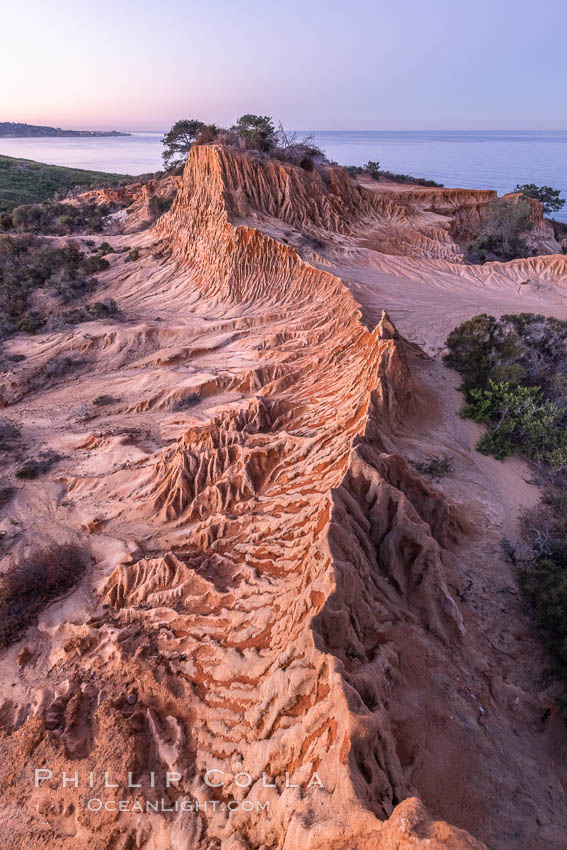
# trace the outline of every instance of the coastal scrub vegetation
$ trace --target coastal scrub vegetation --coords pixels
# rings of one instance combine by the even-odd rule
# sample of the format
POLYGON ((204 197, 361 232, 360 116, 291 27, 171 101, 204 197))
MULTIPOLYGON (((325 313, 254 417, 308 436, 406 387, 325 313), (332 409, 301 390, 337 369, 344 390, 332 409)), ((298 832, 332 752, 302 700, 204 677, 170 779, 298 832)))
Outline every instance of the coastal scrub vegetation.
POLYGON ((16 477, 21 480, 33 480, 48 472, 55 463, 60 460, 60 456, 56 452, 50 451, 40 453, 39 458, 26 460, 16 471, 16 477))
POLYGON ((32 309, 30 304, 33 294, 40 289, 55 297, 58 303, 64 307, 82 296, 91 294, 97 288, 96 274, 108 268, 109 262, 99 252, 87 256, 74 245, 58 245, 32 235, 12 236, 0 234, 0 340, 18 331, 33 332, 43 327, 47 320, 48 310, 32 309))
POLYGON ((25 204, 34 204, 52 198, 57 193, 65 194, 72 190, 82 190, 125 183, 133 181, 126 175, 109 173, 49 165, 43 163, 0 155, 0 214, 9 212, 15 207, 25 204))
MULTIPOLYGON (((567 222, 562 222, 552 218, 548 219, 551 224, 553 228, 555 238, 559 243, 567 239, 567 222)), ((567 253, 567 248, 564 244, 563 253, 567 253)))
POLYGON ((91 203, 72 204, 53 201, 48 201, 38 204, 29 204, 17 206, 8 213, 0 214, 0 232, 30 233, 48 235, 69 235, 75 233, 102 233, 108 215, 121 209, 121 205, 114 203, 105 203, 101 204, 91 203))
POLYGON ((149 211, 152 218, 157 218, 169 210, 173 202, 174 198, 172 197, 162 197, 154 195, 149 198, 149 211))
MULTIPOLYGON (((516 197, 507 197, 495 199, 489 203, 477 236, 468 247, 468 261, 482 264, 488 261, 505 261, 532 256, 535 252, 527 243, 526 237, 534 226, 530 204, 530 199, 534 199, 542 203, 544 213, 549 213, 561 209, 566 201, 560 197, 560 191, 547 186, 538 187, 534 184, 518 185, 514 188, 516 197)), ((556 240, 564 239, 567 234, 567 225, 550 219, 556 240)))
POLYGON ((323 151, 314 144, 312 135, 300 140, 296 134, 285 131, 281 124, 276 128, 272 117, 246 114, 238 118, 235 124, 228 129, 212 124, 206 124, 196 119, 184 119, 175 123, 162 139, 164 149, 162 156, 166 168, 176 169, 182 166, 193 145, 219 144, 236 147, 242 150, 254 151, 260 154, 296 164, 308 170, 312 169, 317 161, 322 163, 327 161, 323 151))
POLYGON ((530 184, 516 185, 515 192, 520 193, 526 198, 532 198, 541 202, 543 206, 544 212, 548 214, 559 211, 565 204, 565 199, 560 198, 560 191, 546 185, 539 187, 535 184, 531 183, 530 184))
POLYGON ((448 337, 446 363, 462 374, 465 399, 461 414, 487 426, 477 445, 478 450, 502 459, 514 453, 530 462, 544 492, 538 504, 521 513, 521 531, 532 553, 532 558, 518 565, 518 583, 547 647, 555 661, 560 676, 567 684, 567 322, 556 318, 533 314, 504 315, 499 319, 484 313, 460 325, 448 337))
POLYGON ((411 461, 414 468, 421 474, 437 482, 452 472, 454 468, 454 459, 445 454, 443 454, 424 460, 417 460, 411 461))
POLYGON ((245 114, 239 118, 232 129, 243 142, 246 148, 268 153, 277 147, 279 141, 275 126, 271 117, 267 116, 260 116, 252 114, 245 114))
POLYGON ((376 161, 368 161, 364 166, 346 166, 344 170, 352 176, 366 175, 377 181, 386 181, 430 187, 443 188, 443 184, 425 178, 415 177, 405 174, 396 173, 381 168, 380 163, 376 161))
POLYGON ((35 623, 40 612, 51 602, 74 587, 85 574, 90 559, 86 550, 73 542, 61 545, 52 545, 36 551, 10 567, 0 579, 0 648, 4 649, 17 641, 30 626, 35 623))
POLYGON ((470 391, 475 388, 485 389, 490 379, 496 382, 507 381, 514 386, 537 386, 541 388, 545 398, 567 408, 567 321, 530 313, 504 315, 499 319, 487 314, 480 314, 465 322, 452 331, 447 340, 448 351, 444 361, 462 375, 466 400, 470 402, 470 391))
POLYGON ((567 465, 567 434, 564 409, 555 403, 544 398, 540 387, 515 385, 507 381, 496 382, 490 378, 487 387, 472 389, 469 395, 470 401, 462 407, 461 415, 489 427, 477 443, 477 449, 485 454, 490 454, 501 460, 519 450, 526 457, 555 467, 567 465))
POLYGON ((470 262, 483 264, 488 261, 506 261, 518 258, 531 256, 532 252, 528 246, 524 237, 533 227, 530 204, 525 198, 514 199, 499 198, 491 201, 488 205, 486 213, 481 223, 479 235, 470 243, 468 250, 468 258, 470 262))
MULTIPOLYGON (((316 145, 312 134, 301 138, 294 132, 286 131, 280 122, 277 128, 272 117, 246 114, 238 118, 232 127, 224 128, 214 124, 206 124, 196 119, 184 119, 175 123, 162 139, 164 149, 162 156, 166 169, 179 169, 185 161, 193 145, 217 144, 231 146, 297 165, 307 170, 329 162, 323 150, 316 145)), ((345 171, 352 176, 366 174, 375 179, 433 187, 444 186, 434 181, 380 169, 379 162, 369 161, 365 166, 345 166, 345 171)))
POLYGON ((10 452, 18 445, 21 439, 21 427, 10 420, 2 420, 0 422, 0 452, 10 452))

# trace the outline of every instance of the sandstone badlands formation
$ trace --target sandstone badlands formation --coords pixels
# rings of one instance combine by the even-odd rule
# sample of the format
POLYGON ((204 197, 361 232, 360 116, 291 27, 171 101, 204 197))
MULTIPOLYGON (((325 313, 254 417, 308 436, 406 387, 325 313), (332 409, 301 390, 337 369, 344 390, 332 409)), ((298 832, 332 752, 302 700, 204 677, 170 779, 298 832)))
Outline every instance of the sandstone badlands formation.
MULTIPOLYGON (((38 480, 22 482, 1 514, 3 572, 38 546, 73 542, 89 548, 91 565, 75 589, 48 606, 20 640, 0 654, 0 843, 1 847, 106 850, 506 850, 561 850, 567 843, 567 733, 553 703, 557 692, 545 656, 521 607, 510 566, 500 558, 500 537, 515 535, 518 508, 538 500, 526 466, 514 459, 502 463, 473 451, 479 427, 459 419, 458 377, 443 366, 438 354, 450 329, 479 312, 533 311, 567 318, 567 263, 535 204, 533 236, 544 256, 504 263, 467 266, 461 244, 474 230, 493 193, 354 182, 339 167, 310 171, 209 145, 192 149, 183 176, 129 191, 132 204, 98 240, 139 249, 136 263, 116 252, 100 279, 121 310, 121 318, 12 338, 5 349, 26 357, 3 376, 0 392, 4 418, 22 425, 27 456, 55 450, 60 460, 38 480), (454 471, 435 487, 410 464, 443 451, 455 459, 454 471), (149 196, 175 194, 172 206, 153 226, 144 227, 149 196), (71 357, 72 374, 60 375, 47 365, 71 357), (148 799, 167 803, 158 810, 139 811, 148 799), (127 800, 124 810, 88 803, 127 800), (112 398, 103 408, 92 404, 101 394, 112 398)), ((15 462, 6 458, 5 479, 14 485, 15 462)))

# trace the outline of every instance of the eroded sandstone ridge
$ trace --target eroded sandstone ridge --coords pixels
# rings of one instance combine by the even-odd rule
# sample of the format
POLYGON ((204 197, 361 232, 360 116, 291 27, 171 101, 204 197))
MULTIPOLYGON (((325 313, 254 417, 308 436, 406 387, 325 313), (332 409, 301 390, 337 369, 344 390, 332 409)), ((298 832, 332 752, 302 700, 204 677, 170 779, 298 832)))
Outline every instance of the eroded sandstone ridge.
MULTIPOLYGON (((467 571, 480 569, 484 540, 472 549, 476 525, 495 536, 499 521, 439 492, 401 456, 437 405, 422 372, 429 362, 382 311, 392 293, 370 297, 371 278, 409 287, 428 269, 455 287, 490 288, 499 263, 475 271, 464 265, 453 225, 444 213, 354 184, 339 167, 311 172, 212 146, 193 148, 173 205, 154 228, 135 237, 143 258, 137 266, 114 258, 105 279, 126 320, 11 341, 11 352, 27 354, 1 386, 6 413, 21 420, 29 447, 58 450, 62 458, 47 477, 19 486, 3 525, 6 570, 39 542, 89 541, 93 567, 74 592, 45 610, 36 625, 2 655, 0 832, 7 847, 143 850, 367 850, 507 847, 561 847, 561 770, 547 784, 541 777, 562 751, 561 728, 533 729, 549 694, 528 692, 512 653, 491 644, 492 608, 467 607, 467 571), (76 357, 72 380, 45 368, 62 355, 76 357), (89 809, 91 799, 131 801, 124 811, 89 809), (165 810, 137 812, 133 800, 165 800, 165 810), (91 400, 104 391, 112 401, 102 415, 91 400), (34 768, 53 772, 49 778, 34 787, 34 768), (183 800, 193 801, 193 812, 174 809, 183 800)), ((549 257, 531 275, 538 280, 559 290, 565 267, 549 257)), ((523 268, 508 263, 498 282, 515 294, 523 268)), ((449 192, 443 203, 463 210, 449 192)), ((516 639, 537 653, 527 634, 516 639)))

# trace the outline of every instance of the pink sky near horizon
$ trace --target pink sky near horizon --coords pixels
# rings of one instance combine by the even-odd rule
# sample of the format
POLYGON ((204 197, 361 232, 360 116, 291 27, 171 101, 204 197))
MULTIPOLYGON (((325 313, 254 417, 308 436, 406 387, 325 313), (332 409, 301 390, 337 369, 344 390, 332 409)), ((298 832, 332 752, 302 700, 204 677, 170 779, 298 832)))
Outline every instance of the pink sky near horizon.
POLYGON ((479 0, 466 6, 451 0, 353 0, 349 5, 335 0, 292 0, 279 4, 249 0, 164 0, 160 4, 146 0, 99 1, 95 6, 82 0, 26 0, 3 9, 3 42, 0 60, 3 84, 0 94, 0 119, 75 128, 164 129, 183 116, 230 125, 243 111, 272 115, 289 127, 327 129, 567 129, 564 98, 567 76, 561 22, 564 0, 541 0, 536 11, 529 0, 479 0))

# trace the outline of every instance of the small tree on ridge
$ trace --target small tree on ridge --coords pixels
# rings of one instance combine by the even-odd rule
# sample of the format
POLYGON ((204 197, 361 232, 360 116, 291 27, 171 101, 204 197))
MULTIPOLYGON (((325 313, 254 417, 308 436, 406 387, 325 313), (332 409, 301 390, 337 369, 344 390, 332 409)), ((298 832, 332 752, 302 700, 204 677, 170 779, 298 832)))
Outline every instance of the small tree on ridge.
POLYGON ((196 119, 182 119, 175 123, 162 139, 162 143, 164 147, 162 154, 163 161, 166 168, 178 166, 184 162, 197 136, 204 126, 204 123, 196 119))
POLYGON ((270 152, 277 144, 277 136, 275 127, 272 118, 268 116, 261 116, 250 114, 245 114, 239 118, 232 129, 243 139, 246 147, 258 150, 264 152, 270 152))
POLYGON ((533 198, 539 201, 543 204, 544 212, 548 214, 559 210, 565 205, 565 199, 560 198, 560 191, 546 185, 539 187, 534 183, 521 185, 519 183, 516 187, 515 192, 520 193, 525 197, 529 198, 533 198))

